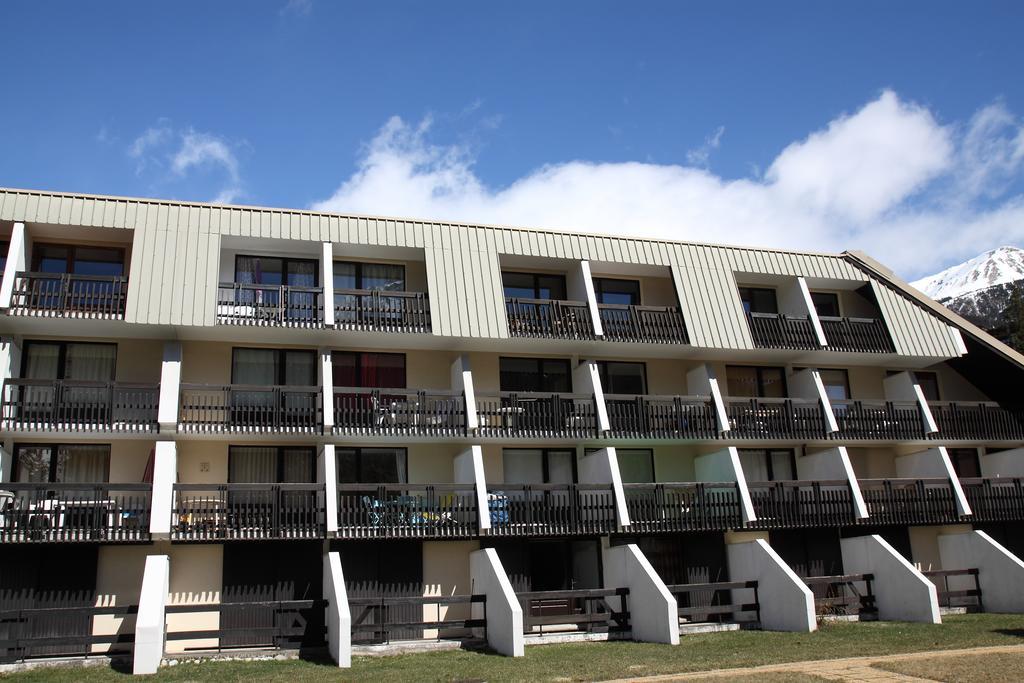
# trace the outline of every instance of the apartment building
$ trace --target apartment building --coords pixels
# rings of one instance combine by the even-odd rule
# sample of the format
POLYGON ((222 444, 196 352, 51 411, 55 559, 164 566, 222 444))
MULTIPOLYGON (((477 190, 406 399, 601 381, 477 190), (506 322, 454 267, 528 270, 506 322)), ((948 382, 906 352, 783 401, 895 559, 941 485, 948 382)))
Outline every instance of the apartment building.
POLYGON ((164 656, 260 649, 327 651, 343 667, 355 651, 402 641, 483 641, 507 656, 549 639, 628 638, 674 644, 691 629, 813 630, 820 617, 940 621, 943 609, 1024 610, 1024 413, 1017 408, 1024 357, 927 299, 863 253, 817 254, 311 212, 0 189, 0 363, 4 379, 0 405, 0 654, 6 662, 42 657, 127 654, 139 674, 154 671, 164 656))

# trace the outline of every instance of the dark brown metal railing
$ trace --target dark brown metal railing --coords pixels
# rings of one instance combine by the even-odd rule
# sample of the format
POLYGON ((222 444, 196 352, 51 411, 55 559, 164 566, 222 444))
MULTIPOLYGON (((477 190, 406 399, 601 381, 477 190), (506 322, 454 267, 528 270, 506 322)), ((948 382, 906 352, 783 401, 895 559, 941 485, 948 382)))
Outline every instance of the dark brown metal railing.
POLYGON ((353 617, 351 629, 353 642, 364 643, 389 643, 395 635, 402 640, 417 636, 422 637, 425 630, 436 630, 437 640, 454 630, 463 635, 476 628, 483 629, 483 635, 486 640, 486 595, 480 595, 351 597, 347 600, 353 617), (411 620, 403 620, 403 614, 408 612, 408 607, 420 607, 416 611, 422 618, 411 620), (464 618, 453 617, 458 605, 468 605, 469 616, 464 618), (435 605, 435 618, 427 619, 426 605, 435 605), (481 605, 481 617, 472 617, 473 605, 481 605))
POLYGON ((168 605, 165 610, 169 622, 178 614, 218 615, 208 623, 216 624, 216 628, 181 630, 174 630, 180 623, 166 623, 166 641, 195 640, 205 641, 216 640, 217 644, 205 649, 220 651, 231 649, 265 647, 290 650, 326 644, 326 627, 323 617, 328 601, 321 599, 302 600, 243 602, 177 605, 168 605))
POLYGON ((624 395, 605 394, 605 400, 610 426, 609 436, 614 438, 699 439, 712 439, 718 437, 717 417, 710 397, 687 396, 624 395))
POLYGON ((830 435, 832 439, 845 440, 924 440, 924 424, 919 405, 915 402, 840 400, 833 400, 831 405, 840 431, 830 435))
POLYGON ((0 663, 20 662, 36 657, 75 656, 99 655, 106 656, 122 656, 130 654, 134 648, 135 632, 130 626, 138 612, 138 604, 80 607, 52 607, 5 609, 0 611, 0 663), (93 625, 97 617, 101 619, 124 619, 117 633, 94 633, 93 625))
POLYGON ((373 389, 355 388, 334 388, 334 434, 462 436, 466 433, 465 396, 462 392, 438 390, 421 390, 378 388, 373 389))
POLYGON ((439 538, 472 537, 478 535, 476 491, 472 484, 338 484, 339 538, 439 538))
POLYGON ((877 615, 877 607, 872 589, 872 582, 874 578, 872 574, 851 574, 847 575, 839 575, 803 577, 803 581, 811 590, 814 595, 816 613, 820 615, 877 615), (863 589, 859 584, 863 584, 863 589))
POLYGON ((29 315, 51 317, 68 317, 124 319, 128 278, 121 276, 96 276, 59 273, 17 272, 9 312, 16 315, 29 315))
POLYGON ((932 439, 951 440, 983 440, 987 441, 1024 439, 1024 410, 1005 408, 993 402, 929 402, 929 407, 939 432, 927 435, 932 439))
POLYGON ((818 316, 827 343, 826 350, 845 352, 892 353, 895 349, 884 322, 879 319, 828 317, 818 316))
POLYGON ((158 428, 159 385, 75 380, 8 379, 4 381, 0 410, 0 423, 3 429, 15 431, 106 432, 155 432, 158 428))
POLYGON ((308 287, 289 285, 267 285, 236 283, 220 283, 218 293, 217 322, 222 324, 262 326, 318 327, 322 324, 323 292, 322 287, 308 287))
POLYGON ((528 634, 543 634, 545 626, 575 625, 578 630, 587 632, 602 631, 627 631, 631 620, 627 601, 629 588, 608 588, 604 589, 589 589, 517 592, 516 596, 522 607, 524 632, 528 634), (612 605, 617 597, 618 607, 612 605))
POLYGON ((667 590, 676 598, 678 615, 681 620, 692 622, 704 622, 708 621, 731 622, 743 621, 739 616, 745 613, 754 613, 754 622, 760 623, 760 608, 757 581, 738 581, 666 585, 667 590), (751 590, 753 595, 753 602, 733 602, 735 592, 740 590, 751 590))
POLYGON ((269 484, 232 483, 228 484, 174 484, 174 501, 172 511, 172 538, 178 540, 200 541, 217 540, 322 538, 325 534, 324 484, 312 483, 291 483, 269 484))
POLYGON ((491 536, 555 536, 585 534, 605 534, 616 530, 614 494, 611 484, 495 484, 488 486, 488 503, 491 536))
POLYGON ((25 483, 7 482, 0 485, 0 542, 10 543, 31 542, 85 542, 108 541, 120 542, 149 541, 149 526, 152 488, 150 484, 81 483, 25 483))
POLYGON ((419 292, 407 292, 353 289, 337 289, 334 293, 334 305, 335 327, 339 329, 404 333, 430 333, 431 323, 428 294, 419 292))
POLYGON ((856 522, 850 483, 844 480, 748 482, 748 488, 756 518, 748 526, 752 528, 802 528, 847 526, 856 522))
POLYGON ((506 298, 506 307, 509 330, 509 334, 514 337, 535 337, 569 339, 591 339, 595 337, 593 324, 588 304, 584 302, 519 298, 506 298))
POLYGON ((755 346, 762 348, 770 348, 800 350, 813 350, 822 348, 811 322, 807 316, 793 316, 782 314, 756 313, 747 313, 748 321, 751 333, 755 346))
POLYGON ((528 392, 500 392, 496 394, 477 394, 477 408, 479 423, 478 433, 482 436, 493 436, 543 438, 584 438, 597 436, 597 410, 594 396, 581 394, 528 392))
POLYGON ((957 510, 956 501, 952 485, 948 479, 861 479, 859 484, 869 514, 869 518, 858 520, 860 524, 876 525, 887 524, 907 524, 952 523, 960 520, 957 510))
POLYGON ((953 570, 936 570, 922 571, 923 575, 931 580, 936 586, 939 605, 943 607, 961 607, 972 608, 977 611, 983 611, 982 592, 980 584, 979 572, 977 568, 953 570), (950 581, 952 577, 954 584, 960 586, 970 584, 974 588, 951 588, 950 581), (970 577, 965 580, 959 577, 970 577))
POLYGON ((609 304, 598 304, 599 314, 603 330, 603 338, 610 341, 638 343, 666 343, 685 344, 689 343, 685 323, 679 307, 667 307, 609 304))
POLYGON ((997 478, 960 478, 961 485, 972 512, 972 519, 979 521, 1024 521, 1024 477, 999 477, 997 478))
POLYGON ((625 499, 630 521, 629 533, 650 533, 739 529, 743 524, 738 485, 734 482, 693 482, 689 483, 633 483, 623 484, 625 499))
POLYGON ((826 439, 825 417, 820 402, 815 400, 796 399, 740 398, 722 397, 730 423, 730 431, 725 434, 725 438, 752 439, 762 440, 769 439, 826 439))
POLYGON ((250 385, 213 385, 181 384, 179 427, 181 431, 197 433, 292 433, 313 434, 321 432, 321 388, 312 386, 250 385))

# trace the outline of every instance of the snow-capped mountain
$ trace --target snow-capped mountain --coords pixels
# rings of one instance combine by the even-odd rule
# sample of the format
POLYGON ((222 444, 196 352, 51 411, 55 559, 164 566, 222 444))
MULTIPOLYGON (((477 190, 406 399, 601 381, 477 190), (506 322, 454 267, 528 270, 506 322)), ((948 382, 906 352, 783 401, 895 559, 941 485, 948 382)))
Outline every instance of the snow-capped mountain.
POLYGON ((1011 246, 1003 246, 986 252, 963 263, 911 283, 916 288, 936 300, 942 302, 995 286, 1011 283, 1024 279, 1024 250, 1011 246))

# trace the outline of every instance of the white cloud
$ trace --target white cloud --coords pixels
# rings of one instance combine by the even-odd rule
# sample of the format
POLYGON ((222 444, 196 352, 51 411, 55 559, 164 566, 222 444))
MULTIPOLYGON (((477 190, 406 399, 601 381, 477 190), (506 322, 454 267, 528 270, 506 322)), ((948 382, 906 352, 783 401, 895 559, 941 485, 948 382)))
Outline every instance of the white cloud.
MULTIPOLYGON (((157 126, 149 128, 133 141, 127 150, 128 156, 137 160, 136 173, 141 174, 149 164, 168 168, 175 179, 185 179, 193 170, 218 169, 222 170, 226 178, 225 184, 211 201, 228 204, 244 194, 239 162, 231 144, 222 137, 188 128, 176 131, 167 120, 162 120, 157 126)), ((161 178, 160 183, 168 182, 168 178, 161 178)))
POLYGON ((724 126, 719 126, 712 134, 705 138, 704 142, 700 147, 687 151, 687 160, 690 165, 702 168, 707 168, 709 163, 711 153, 715 150, 719 148, 721 140, 725 130, 724 126))
MULTIPOLYGON (((981 110, 967 126, 943 125, 926 109, 886 91, 854 113, 838 117, 822 129, 782 149, 763 175, 730 180, 707 171, 699 154, 686 165, 573 161, 548 165, 533 170, 506 187, 488 188, 474 172, 474 156, 467 147, 431 144, 429 118, 414 126, 396 117, 389 120, 363 150, 357 169, 330 197, 313 205, 321 210, 546 227, 612 234, 829 251, 863 249, 911 279, 1002 244, 1024 242, 1024 197, 1002 195, 975 200, 998 179, 1005 186, 1021 172, 1024 137, 1018 124, 999 104, 981 110)), ((716 132, 705 143, 709 153, 722 139, 716 132)))

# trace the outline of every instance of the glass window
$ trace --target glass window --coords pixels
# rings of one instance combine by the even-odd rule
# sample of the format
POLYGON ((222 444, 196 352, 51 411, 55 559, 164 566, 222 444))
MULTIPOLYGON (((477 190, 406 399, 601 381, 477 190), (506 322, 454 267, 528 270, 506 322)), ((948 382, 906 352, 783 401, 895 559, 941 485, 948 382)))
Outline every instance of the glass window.
POLYGON ((788 449, 739 449, 740 459, 745 478, 750 482, 771 481, 790 481, 795 479, 795 452, 788 449))
POLYGON ((499 358, 500 375, 500 391, 549 392, 571 392, 571 386, 569 361, 564 359, 503 357, 499 358))
POLYGON ((640 294, 640 282, 635 280, 626 280, 606 278, 594 278, 595 295, 598 303, 625 305, 640 305, 641 301, 640 294))
POLYGON ((767 288, 739 287, 739 293, 745 313, 760 313, 777 314, 778 310, 775 290, 767 288))
POLYGON ((62 444, 60 445, 16 445, 16 467, 15 480, 19 482, 42 483, 50 482, 59 483, 102 483, 108 481, 109 473, 110 445, 76 444, 62 444))
POLYGON ((646 375, 646 364, 642 362, 598 361, 599 376, 604 394, 617 394, 640 395, 647 394, 646 375))
POLYGON ((649 449, 617 449, 617 457, 621 479, 623 483, 651 483, 655 481, 654 474, 654 464, 653 451, 649 449))
POLYGON ((335 261, 333 265, 334 271, 334 286, 335 290, 353 289, 379 291, 390 291, 403 292, 407 290, 405 272, 405 266, 401 264, 388 264, 340 261, 335 261))
POLYGON ((565 275, 556 274, 539 274, 502 271, 502 279, 505 297, 516 298, 529 298, 547 300, 563 300, 567 299, 565 275))
POLYGON ((67 273, 83 275, 112 276, 122 276, 124 272, 124 251, 119 248, 96 247, 50 244, 37 244, 33 249, 33 262, 32 269, 37 272, 50 273, 67 273))
POLYGON ((948 449, 949 456, 955 472, 959 478, 981 478, 980 463, 977 449, 969 448, 958 448, 956 449, 948 449))
POLYGON ((938 378, 936 372, 923 372, 919 371, 914 373, 916 380, 922 391, 926 400, 931 401, 941 401, 940 395, 938 378))
POLYGON ((848 372, 844 369, 820 369, 819 374, 825 389, 826 394, 830 400, 847 400, 851 398, 850 394, 848 372))
POLYGON ((819 316, 830 317, 841 317, 838 295, 834 293, 818 292, 811 292, 811 299, 819 316))
POLYGON ((405 483, 407 479, 407 451, 403 448, 344 448, 336 447, 337 475, 338 483, 364 483, 371 484, 394 483, 405 483))
POLYGON ((504 481, 511 484, 540 484, 544 483, 561 484, 575 483, 576 479, 575 451, 571 449, 504 449, 502 458, 504 481))
POLYGON ((229 471, 228 475, 230 483, 313 483, 315 479, 315 450, 307 447, 280 447, 230 446, 229 451, 229 471))
POLYGON ((728 396, 733 397, 772 398, 785 398, 787 394, 784 369, 779 367, 741 366, 726 366, 728 396))
POLYGON ((404 354, 384 353, 370 353, 333 351, 332 358, 334 387, 388 388, 406 388, 406 359, 404 354))
POLYGON ((23 358, 23 377, 29 379, 64 379, 102 381, 112 381, 115 375, 117 346, 113 344, 106 344, 71 342, 47 342, 31 341, 26 343, 23 358))
POLYGON ((318 284, 319 263, 315 260, 305 259, 295 259, 265 256, 237 255, 235 262, 235 281, 242 284, 254 284, 272 286, 284 285, 314 287, 318 284))
POLYGON ((317 386, 316 352, 303 350, 271 349, 233 348, 231 383, 264 386, 278 385, 291 386, 317 386))

